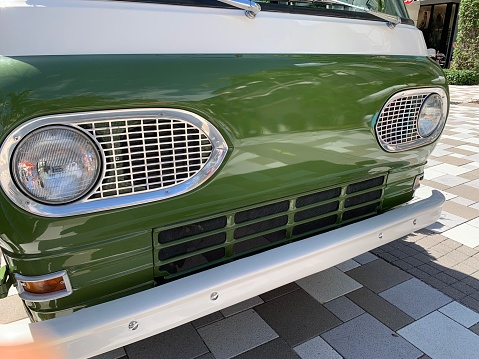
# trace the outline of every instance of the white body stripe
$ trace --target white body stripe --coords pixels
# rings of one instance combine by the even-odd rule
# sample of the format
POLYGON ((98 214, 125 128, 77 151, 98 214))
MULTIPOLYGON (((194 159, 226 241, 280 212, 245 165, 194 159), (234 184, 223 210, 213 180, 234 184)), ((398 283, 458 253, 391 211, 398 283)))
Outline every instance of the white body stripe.
POLYGON ((422 33, 412 25, 400 25, 393 29, 388 28, 385 22, 260 11, 255 19, 246 18, 243 10, 224 8, 206 8, 157 4, 88 0, 7 0, 0 3, 0 54, 7 56, 48 55, 127 54, 207 54, 224 53, 255 54, 347 54, 428 56, 422 33))

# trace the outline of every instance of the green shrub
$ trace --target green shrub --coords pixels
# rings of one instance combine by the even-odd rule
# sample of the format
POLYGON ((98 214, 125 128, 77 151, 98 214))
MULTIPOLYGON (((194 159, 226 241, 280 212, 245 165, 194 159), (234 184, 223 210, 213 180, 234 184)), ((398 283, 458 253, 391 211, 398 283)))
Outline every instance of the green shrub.
POLYGON ((450 85, 479 85, 479 72, 471 70, 463 70, 446 69, 444 72, 447 80, 450 85))
POLYGON ((459 8, 458 33, 451 66, 453 69, 460 70, 472 70, 479 71, 479 59, 478 55, 479 43, 479 0, 461 0, 459 8))

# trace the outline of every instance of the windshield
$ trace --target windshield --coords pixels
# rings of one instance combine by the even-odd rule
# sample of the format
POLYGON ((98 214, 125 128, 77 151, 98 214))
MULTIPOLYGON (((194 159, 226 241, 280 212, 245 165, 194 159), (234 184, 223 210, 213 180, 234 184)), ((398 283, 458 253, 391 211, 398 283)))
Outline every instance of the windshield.
POLYGON ((258 0, 257 3, 274 5, 274 4, 309 8, 326 9, 353 12, 366 12, 357 8, 358 7, 362 7, 366 9, 382 12, 391 15, 398 16, 402 18, 409 18, 409 16, 402 0, 344 0, 343 2, 357 7, 355 8, 345 5, 341 5, 334 3, 328 3, 328 0, 317 1, 313 0, 285 1, 258 0))

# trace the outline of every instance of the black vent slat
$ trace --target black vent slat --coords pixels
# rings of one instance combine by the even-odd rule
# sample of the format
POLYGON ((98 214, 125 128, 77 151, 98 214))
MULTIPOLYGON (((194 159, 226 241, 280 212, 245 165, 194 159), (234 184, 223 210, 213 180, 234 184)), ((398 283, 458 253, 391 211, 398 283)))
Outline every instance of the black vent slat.
POLYGON ((347 187, 346 194, 350 194, 358 192, 365 190, 383 185, 384 181, 384 177, 377 177, 375 178, 356 183, 348 185, 347 187))
POLYGON ((233 254, 237 254, 242 253, 255 248, 276 242, 280 241, 286 238, 286 230, 283 230, 253 238, 234 244, 233 249, 233 254))
POLYGON ((223 228, 226 226, 226 217, 224 216, 222 217, 216 218, 192 224, 184 226, 174 228, 163 231, 158 234, 158 242, 161 244, 168 243, 172 241, 204 233, 223 228))
POLYGON ((325 227, 335 224, 337 220, 337 215, 327 217, 323 218, 302 224, 295 227, 293 231, 293 235, 300 235, 317 230, 319 230, 325 227))
POLYGON ((212 246, 220 244, 225 242, 226 238, 226 233, 222 232, 210 236, 201 238, 188 242, 179 244, 174 246, 161 249, 159 253, 159 260, 163 261, 173 257, 189 253, 212 246))
POLYGON ((235 222, 237 224, 252 220, 287 211, 289 208, 289 202, 288 200, 276 203, 248 210, 236 213, 235 216, 235 222))
POLYGON ((341 188, 336 188, 328 190, 300 197, 296 200, 296 207, 299 208, 310 205, 316 203, 321 202, 338 197, 341 193, 341 188))
POLYGON ((347 221, 356 218, 362 217, 366 215, 371 215, 376 214, 377 208, 379 207, 379 203, 375 203, 366 206, 350 210, 343 213, 342 219, 343 221, 347 221))
POLYGON ((159 267, 159 271, 166 271, 170 273, 170 274, 174 274, 189 270, 222 258, 225 256, 225 248, 221 248, 215 250, 200 254, 189 257, 185 259, 176 261, 159 267))
POLYGON ((324 205, 315 207, 296 213, 294 218, 296 222, 303 221, 303 220, 322 215, 328 213, 336 211, 339 209, 339 202, 332 202, 324 205))
POLYGON ((288 215, 284 215, 279 217, 267 220, 249 225, 242 227, 236 229, 234 233, 234 238, 237 239, 241 238, 257 233, 269 230, 278 227, 286 225, 288 222, 288 215))
POLYGON ((382 191, 383 190, 379 189, 374 191, 364 193, 356 196, 347 198, 345 202, 345 208, 347 208, 376 200, 382 197, 382 191))

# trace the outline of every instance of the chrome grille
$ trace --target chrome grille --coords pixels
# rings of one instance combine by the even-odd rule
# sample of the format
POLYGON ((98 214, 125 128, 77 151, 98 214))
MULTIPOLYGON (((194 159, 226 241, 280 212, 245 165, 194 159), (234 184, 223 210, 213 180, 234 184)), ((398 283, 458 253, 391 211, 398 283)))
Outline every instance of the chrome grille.
POLYGON ((432 143, 438 138, 444 126, 448 107, 448 102, 447 93, 441 88, 421 88, 401 91, 390 97, 381 110, 377 118, 375 129, 376 135, 379 143, 383 149, 389 152, 400 152, 432 143), (427 97, 433 93, 439 95, 442 101, 442 110, 443 116, 435 130, 428 136, 421 136, 418 130, 419 114, 422 106, 427 97))
POLYGON ((120 196, 166 188, 180 184, 193 176, 201 170, 210 157, 213 151, 213 146, 210 140, 200 128, 184 120, 175 118, 148 118, 144 119, 134 119, 99 121, 78 124, 78 126, 87 131, 100 143, 105 157, 105 174, 98 188, 88 199, 98 199, 115 196, 120 196))
POLYGON ((389 103, 383 110, 380 115, 377 124, 376 130, 379 138, 384 142, 391 145, 396 145, 411 142, 420 138, 417 127, 417 119, 419 111, 424 100, 428 95, 428 93, 424 94, 417 94, 398 98, 389 103))

